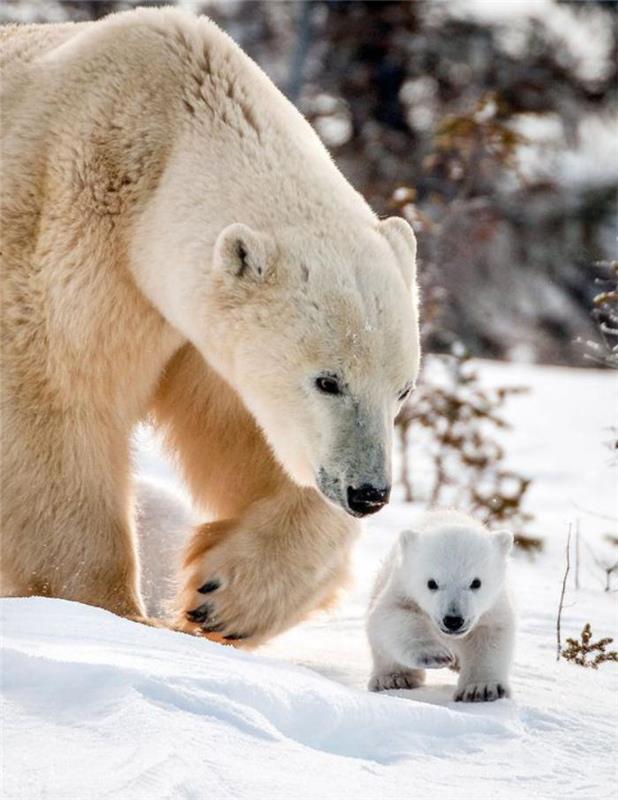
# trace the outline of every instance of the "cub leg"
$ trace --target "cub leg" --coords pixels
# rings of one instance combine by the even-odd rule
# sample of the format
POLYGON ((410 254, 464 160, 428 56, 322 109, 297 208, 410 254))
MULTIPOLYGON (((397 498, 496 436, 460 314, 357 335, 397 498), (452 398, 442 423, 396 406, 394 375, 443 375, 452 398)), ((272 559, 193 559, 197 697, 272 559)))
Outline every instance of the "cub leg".
POLYGON ((367 623, 368 636, 373 658, 373 668, 369 683, 369 690, 376 691, 393 688, 415 688, 424 682, 424 670, 446 667, 453 662, 453 653, 441 643, 432 631, 430 623, 424 615, 394 598, 386 597, 377 601, 369 613, 367 623), (406 682, 410 687, 399 685, 406 682))
POLYGON ((371 676, 368 683, 368 690, 376 692, 394 689, 415 689, 425 684, 425 669, 411 669, 390 659, 384 658, 374 654, 374 662, 371 676))
POLYGON ((514 629, 509 625, 480 624, 469 635, 457 642, 458 659, 460 663, 460 674, 454 697, 455 701, 473 702, 491 701, 511 696, 509 677, 513 653, 514 639, 514 629))

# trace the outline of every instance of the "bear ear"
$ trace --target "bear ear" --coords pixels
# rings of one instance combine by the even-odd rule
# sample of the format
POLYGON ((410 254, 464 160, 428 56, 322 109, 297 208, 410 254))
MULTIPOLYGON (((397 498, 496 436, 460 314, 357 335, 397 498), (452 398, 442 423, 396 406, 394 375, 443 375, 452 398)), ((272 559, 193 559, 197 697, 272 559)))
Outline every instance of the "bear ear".
POLYGON ((514 540, 514 534, 510 531, 505 529, 496 531, 491 534, 501 553, 506 557, 511 551, 514 540))
POLYGON ((277 249, 274 241, 271 236, 256 231, 248 226, 241 223, 233 223, 225 228, 219 235, 215 244, 213 265, 215 270, 222 271, 242 280, 251 279, 259 282, 263 281, 272 269, 274 264, 277 249))
POLYGON ((412 551, 418 538, 418 533, 412 530, 403 530, 399 536, 399 544, 401 555, 403 556, 412 551))
POLYGON ((416 257, 417 247, 415 234, 407 221, 400 217, 390 217, 379 222, 379 229, 388 241, 396 256, 404 279, 408 287, 412 287, 416 277, 416 257))

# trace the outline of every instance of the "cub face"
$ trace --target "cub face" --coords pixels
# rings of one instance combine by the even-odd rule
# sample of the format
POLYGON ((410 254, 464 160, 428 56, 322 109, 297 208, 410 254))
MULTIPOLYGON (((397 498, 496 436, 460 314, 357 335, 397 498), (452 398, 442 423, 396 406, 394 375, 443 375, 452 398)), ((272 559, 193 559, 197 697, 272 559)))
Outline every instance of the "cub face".
POLYGON ((279 462, 297 484, 318 488, 326 498, 356 517, 378 511, 388 500, 391 482, 391 450, 394 418, 416 379, 419 365, 419 345, 414 268, 415 259, 414 234, 402 219, 392 219, 361 228, 344 243, 290 229, 265 234, 238 223, 227 227, 220 235, 215 246, 214 265, 207 288, 205 313, 211 325, 204 355, 241 396, 263 430, 279 462))
POLYGON ((456 525, 427 533, 404 531, 400 537, 400 574, 402 590, 418 604, 441 633, 453 637, 465 636, 475 627, 480 617, 494 605, 504 585, 507 560, 512 547, 513 535, 508 531, 487 532, 481 529, 456 525))

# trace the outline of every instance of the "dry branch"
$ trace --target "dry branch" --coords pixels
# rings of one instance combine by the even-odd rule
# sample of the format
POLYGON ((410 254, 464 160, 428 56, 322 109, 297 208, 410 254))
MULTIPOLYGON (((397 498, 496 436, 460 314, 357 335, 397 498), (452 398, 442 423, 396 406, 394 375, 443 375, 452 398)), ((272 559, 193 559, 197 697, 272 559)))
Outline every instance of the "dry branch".
POLYGON ((559 605, 558 609, 556 629, 557 637, 557 655, 556 660, 559 661, 561 656, 562 647, 561 646, 561 619, 567 580, 570 568, 570 552, 571 530, 571 525, 569 525, 566 547, 566 566, 563 578, 559 605))

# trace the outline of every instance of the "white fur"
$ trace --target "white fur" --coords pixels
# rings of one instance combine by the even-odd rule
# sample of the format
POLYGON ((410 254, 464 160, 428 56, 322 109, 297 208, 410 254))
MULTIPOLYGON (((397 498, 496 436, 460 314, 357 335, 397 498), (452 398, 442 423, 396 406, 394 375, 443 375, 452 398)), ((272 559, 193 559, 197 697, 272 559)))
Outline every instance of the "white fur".
POLYGON ((136 221, 131 247, 131 269, 138 285, 164 317, 174 325, 237 392, 258 421, 280 463, 298 485, 319 488, 327 498, 347 510, 347 485, 390 487, 392 430, 400 393, 415 380, 420 362, 415 268, 416 246, 413 230, 402 218, 379 221, 362 197, 347 182, 308 123, 242 51, 206 18, 188 20, 177 12, 140 11, 139 17, 118 15, 116 37, 140 18, 142 37, 158 26, 181 31, 183 66, 193 57, 203 81, 197 96, 184 98, 194 113, 183 112, 161 180, 136 221), (313 384, 321 373, 337 373, 347 389, 340 399, 319 395, 313 384), (237 254, 239 244, 247 254, 244 264, 237 254))
POLYGON ((472 518, 458 512, 447 511, 425 514, 415 531, 404 531, 378 574, 367 618, 367 630, 373 657, 373 670, 368 688, 375 691, 397 688, 415 688, 423 683, 426 668, 454 667, 459 669, 459 679, 455 695, 456 700, 472 701, 493 700, 510 695, 509 677, 514 647, 515 617, 508 591, 506 569, 513 538, 508 531, 490 532, 472 518), (457 633, 449 632, 444 624, 446 616, 462 618, 463 622, 457 633), (480 589, 472 589, 471 585, 476 578, 481 581, 480 589), (428 581, 435 581, 438 590, 428 588, 428 581))
POLYGON ((164 484, 141 477, 135 481, 135 518, 140 568, 140 587, 147 614, 160 619, 170 618, 176 611, 174 605, 180 585, 181 565, 183 553, 195 526, 200 521, 185 497, 164 484))

